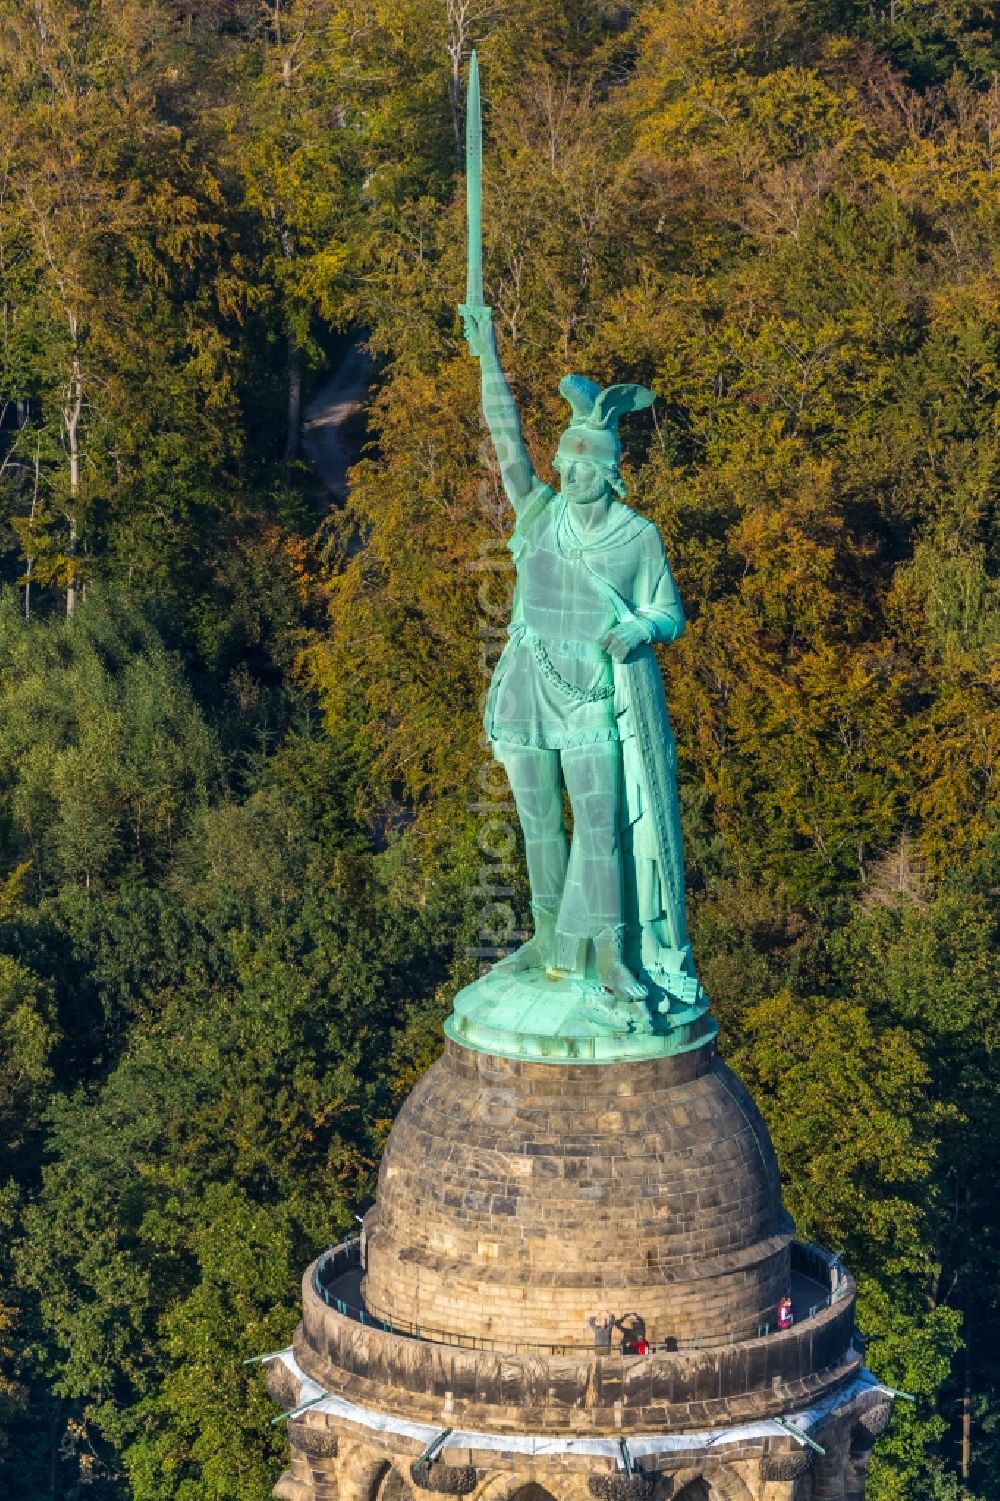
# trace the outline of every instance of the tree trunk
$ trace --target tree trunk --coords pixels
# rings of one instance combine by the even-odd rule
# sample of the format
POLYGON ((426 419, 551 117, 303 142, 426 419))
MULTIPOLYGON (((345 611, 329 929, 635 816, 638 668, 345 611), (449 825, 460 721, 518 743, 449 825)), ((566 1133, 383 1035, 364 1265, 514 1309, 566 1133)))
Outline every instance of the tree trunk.
POLYGON ((964 1387, 962 1405, 961 1452, 960 1477, 963 1488, 968 1492, 969 1486, 971 1463, 972 1399, 971 1376, 971 1357, 969 1347, 968 1331, 966 1329, 966 1345, 964 1367, 964 1387))
POLYGON ((287 337, 288 347, 288 404, 285 455, 286 462, 290 462, 298 456, 301 426, 302 368, 301 354, 293 333, 289 332, 287 337))
MULTIPOLYGON (((965 1346, 964 1351, 963 1392, 961 1411, 961 1438, 960 1479, 963 1489, 968 1492, 970 1483, 972 1416, 972 1377, 970 1297, 967 1292, 965 1302, 963 1328, 965 1346)), ((966 1196, 967 1206, 971 1195, 967 1189, 966 1196)))
POLYGON ((77 601, 79 584, 74 563, 78 540, 78 526, 77 509, 80 481, 80 462, 79 431, 82 408, 82 375, 79 356, 74 354, 71 378, 67 392, 67 401, 63 413, 63 419, 69 458, 69 486, 70 496, 68 557, 70 561, 66 590, 66 618, 73 617, 77 601))
MULTIPOLYGON (((963 1489, 969 1492, 971 1465, 972 1410, 973 1381, 971 1348, 972 1314, 973 1298, 971 1280, 967 1274, 963 1313, 964 1359, 963 1364, 963 1394, 961 1408, 961 1434, 960 1479, 963 1489)), ((972 1211, 972 1187, 966 1182, 964 1194, 966 1227, 971 1223, 972 1211)))
POLYGON ((50 1399, 49 1424, 49 1495, 52 1501, 57 1501, 61 1490, 59 1471, 59 1442, 61 1435, 61 1402, 57 1399, 50 1399))
POLYGON ((471 0, 446 0, 447 46, 450 66, 447 90, 452 121, 456 155, 459 164, 463 160, 464 150, 464 104, 462 78, 462 63, 468 40, 471 0))
MULTIPOLYGON (((30 514, 30 530, 29 535, 33 535, 39 495, 40 440, 36 445, 36 451, 34 467, 34 483, 33 496, 30 514)), ((34 558, 32 553, 28 553, 26 560, 25 593, 24 607, 25 621, 31 621, 31 593, 33 564, 34 558)))

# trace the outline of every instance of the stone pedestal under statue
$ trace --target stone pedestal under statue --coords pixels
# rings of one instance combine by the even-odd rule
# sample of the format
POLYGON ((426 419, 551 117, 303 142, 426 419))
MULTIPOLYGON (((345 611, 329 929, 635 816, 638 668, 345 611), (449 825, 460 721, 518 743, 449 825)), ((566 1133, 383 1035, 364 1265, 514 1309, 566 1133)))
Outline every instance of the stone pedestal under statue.
POLYGON ((383 1158, 376 1202, 365 1221, 366 1268, 360 1266, 361 1238, 332 1249, 306 1270, 302 1319, 291 1348, 268 1363, 269 1390, 288 1409, 303 1409, 289 1423, 293 1462, 274 1492, 283 1501, 419 1501, 433 1493, 468 1496, 474 1501, 677 1501, 803 1501, 861 1497, 871 1445, 890 1417, 890 1397, 864 1368, 854 1332, 854 1282, 831 1254, 794 1240, 766 1127, 746 1091, 717 1055, 711 1036, 698 1048, 635 1062, 547 1063, 481 1052, 451 1041, 399 1112, 383 1158), (622 1322, 610 1349, 598 1350, 589 1320, 606 1309, 622 1322), (777 1328, 778 1303, 791 1296, 794 1325, 777 1328), (639 1327, 650 1349, 639 1355, 622 1348, 639 1327))

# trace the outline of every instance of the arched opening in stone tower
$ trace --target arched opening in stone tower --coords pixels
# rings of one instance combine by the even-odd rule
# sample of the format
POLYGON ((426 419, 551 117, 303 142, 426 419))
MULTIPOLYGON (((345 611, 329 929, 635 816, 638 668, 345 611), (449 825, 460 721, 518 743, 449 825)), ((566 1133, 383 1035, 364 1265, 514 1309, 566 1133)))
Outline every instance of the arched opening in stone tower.
POLYGON ((844 1479, 844 1489, 845 1501, 863 1501, 874 1439, 872 1433, 860 1422, 851 1429, 848 1453, 844 1479))
POLYGON ((389 1462, 385 1460, 373 1460, 367 1454, 359 1453, 353 1456, 341 1476, 339 1489, 344 1501, 376 1501, 377 1496, 391 1469, 389 1462))
POLYGON ((707 1482, 703 1476, 697 1476, 685 1484, 675 1495, 672 1501, 712 1501, 712 1492, 707 1482))
POLYGON ((509 1501, 556 1501, 551 1493, 536 1483, 530 1482, 516 1491, 509 1499, 509 1501))
POLYGON ((342 1501, 413 1501, 413 1490, 405 1476, 387 1460, 373 1459, 363 1454, 354 1458, 341 1477, 340 1490, 342 1501))
POLYGON ((376 1501, 412 1501, 413 1495, 412 1489, 407 1481, 395 1467, 389 1467, 382 1479, 376 1493, 376 1501))

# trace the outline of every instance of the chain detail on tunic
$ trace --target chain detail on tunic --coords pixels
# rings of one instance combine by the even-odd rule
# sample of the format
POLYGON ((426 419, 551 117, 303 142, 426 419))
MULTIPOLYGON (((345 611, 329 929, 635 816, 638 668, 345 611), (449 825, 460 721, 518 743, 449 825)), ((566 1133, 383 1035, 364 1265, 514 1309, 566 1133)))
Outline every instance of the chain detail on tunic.
POLYGON ((526 633, 529 637, 534 655, 542 673, 551 684, 576 704, 593 703, 608 699, 614 695, 615 689, 613 682, 586 689, 582 689, 567 680, 560 674, 550 658, 540 637, 530 628, 526 633))

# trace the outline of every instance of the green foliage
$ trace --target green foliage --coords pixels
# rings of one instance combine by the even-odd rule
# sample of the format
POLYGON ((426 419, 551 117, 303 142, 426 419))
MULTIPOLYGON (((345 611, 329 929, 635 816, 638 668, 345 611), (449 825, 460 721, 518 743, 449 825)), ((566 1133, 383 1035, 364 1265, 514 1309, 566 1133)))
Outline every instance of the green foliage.
POLYGON ((140 617, 82 608, 74 621, 26 628, 8 591, 0 612, 0 657, 3 661, 0 736, 5 805, 9 811, 7 861, 28 860, 36 894, 73 884, 89 888, 113 878, 128 864, 154 868, 163 861, 220 774, 218 752, 191 696, 178 662, 170 657, 140 617))
POLYGON ((7 1172, 14 1165, 32 1132, 37 1128, 40 1110, 52 1081, 52 1054, 57 1038, 51 1001, 38 977, 25 966, 8 955, 0 954, 0 1129, 4 1155, 0 1163, 7 1172))
MULTIPOLYGON (((46 908, 49 923, 62 925, 101 1000, 113 1065, 52 1099, 41 1190, 23 1209, 16 1258, 19 1284, 33 1299, 45 1341, 37 1356, 56 1396, 70 1403, 80 1443, 103 1485, 122 1473, 136 1499, 171 1495, 264 1496, 282 1450, 256 1375, 242 1369, 242 1359, 286 1340, 295 1322, 300 1268, 351 1225, 353 1210, 368 1199, 387 1106, 397 1094, 391 1074, 376 1068, 411 1000, 440 981, 454 918, 452 893, 422 889, 402 844, 377 855, 350 813, 350 784, 336 792, 336 747, 292 736, 242 797, 187 799, 186 816, 156 871, 103 872, 104 893, 82 887, 69 868, 46 908), (313 818, 322 774, 322 812, 313 818)), ((38 991, 14 961, 0 959, 0 979, 10 973, 8 1025, 33 1044, 9 1090, 23 1108, 29 1090, 44 1087, 50 1037, 29 1007, 38 991)), ((110 623, 88 604, 68 625, 18 627, 26 636, 48 635, 75 644, 91 622, 90 644, 110 623)), ((204 729, 173 739, 178 764, 187 776, 206 763, 204 729)), ((149 630, 142 659, 152 670, 168 661, 149 630)), ((395 1069, 413 1071, 406 1033, 392 1051, 395 1069)), ((119 741, 120 762, 128 760, 128 738, 119 741)))
POLYGON ((734 1064, 753 1092, 766 1101, 772 1133, 787 1180, 786 1198, 789 1210, 806 1237, 844 1250, 848 1264, 861 1270, 872 1262, 886 1268, 919 1270, 924 1246, 923 1225, 931 1183, 941 1106, 928 1097, 929 1071, 902 1027, 875 1032, 862 1007, 826 996, 796 1000, 786 991, 753 1007, 744 1018, 748 1040, 734 1055, 734 1064))

